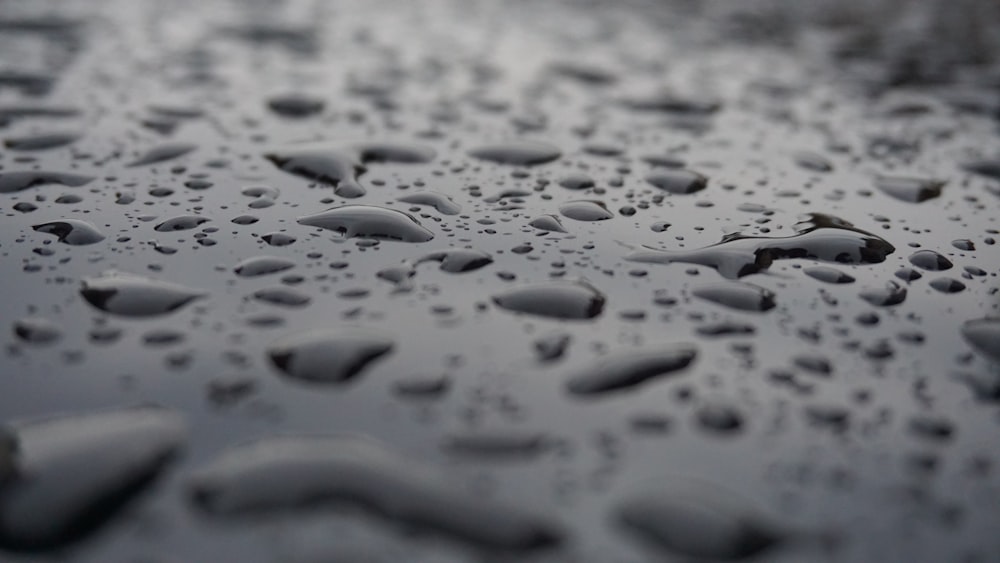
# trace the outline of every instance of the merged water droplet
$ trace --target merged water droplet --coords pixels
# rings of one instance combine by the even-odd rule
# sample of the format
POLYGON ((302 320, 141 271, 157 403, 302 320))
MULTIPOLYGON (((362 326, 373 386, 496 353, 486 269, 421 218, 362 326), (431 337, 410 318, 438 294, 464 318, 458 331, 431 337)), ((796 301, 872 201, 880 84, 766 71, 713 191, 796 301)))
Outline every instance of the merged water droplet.
POLYGON ((846 221, 829 215, 811 214, 808 220, 796 225, 799 234, 787 237, 750 237, 738 234, 725 237, 721 243, 700 249, 688 251, 669 251, 650 249, 634 251, 625 258, 635 262, 668 264, 678 262, 703 265, 715 269, 724 277, 733 279, 766 270, 775 259, 804 258, 851 264, 870 264, 883 262, 887 255, 894 252, 895 248, 881 237, 854 227, 846 221))
POLYGON ((571 375, 567 382, 567 389, 571 394, 584 396, 595 395, 634 387, 654 379, 658 379, 674 375, 690 365, 697 358, 697 349, 689 345, 678 345, 649 350, 625 351, 597 359, 589 366, 571 375))
POLYGON ((267 354, 272 363, 288 376, 297 380, 316 383, 343 383, 356 377, 372 362, 390 352, 395 345, 393 339, 381 334, 358 330, 343 331, 321 330, 312 330, 283 338, 268 346, 267 354))
POLYGON ((410 163, 426 163, 432 161, 436 155, 434 150, 426 146, 388 143, 363 143, 342 147, 294 149, 269 153, 264 155, 282 170, 315 181, 331 185, 337 195, 349 198, 360 197, 366 193, 366 189, 358 183, 358 179, 367 169, 367 164, 375 162, 410 163))
POLYGON ((509 550, 532 550, 560 543, 563 535, 559 526, 544 518, 463 493, 438 475, 370 440, 355 436, 308 437, 288 436, 264 439, 232 448, 193 475, 190 481, 191 499, 199 508, 212 515, 231 518, 246 514, 270 514, 325 505, 351 504, 392 521, 445 535, 486 548, 509 550))
POLYGON ((530 221, 529 225, 537 229, 545 231, 565 233, 566 231, 558 217, 554 215, 543 215, 530 221))
POLYGON ((511 311, 559 319, 591 319, 601 314, 605 304, 605 296, 591 284, 581 281, 550 281, 518 287, 494 296, 493 301, 498 307, 511 311))
POLYGON ((386 208, 366 205, 345 205, 312 215, 298 218, 298 223, 330 230, 340 233, 346 238, 360 237, 418 243, 434 239, 434 234, 423 226, 412 216, 406 213, 386 208))
POLYGON ((101 277, 84 279, 80 292, 84 299, 93 306, 103 311, 123 316, 140 317, 162 315, 179 309, 191 301, 207 296, 205 292, 176 284, 125 273, 113 272, 105 272, 101 277))

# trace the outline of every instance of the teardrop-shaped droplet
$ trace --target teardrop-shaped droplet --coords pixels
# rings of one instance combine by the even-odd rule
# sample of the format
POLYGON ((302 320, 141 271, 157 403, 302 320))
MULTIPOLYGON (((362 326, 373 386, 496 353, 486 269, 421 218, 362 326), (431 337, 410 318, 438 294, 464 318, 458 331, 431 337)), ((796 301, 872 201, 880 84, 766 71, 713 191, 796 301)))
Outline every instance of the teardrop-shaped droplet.
POLYGON ((581 200, 567 202, 559 207, 560 213, 564 216, 574 220, 588 222, 608 220, 615 216, 601 201, 581 200))

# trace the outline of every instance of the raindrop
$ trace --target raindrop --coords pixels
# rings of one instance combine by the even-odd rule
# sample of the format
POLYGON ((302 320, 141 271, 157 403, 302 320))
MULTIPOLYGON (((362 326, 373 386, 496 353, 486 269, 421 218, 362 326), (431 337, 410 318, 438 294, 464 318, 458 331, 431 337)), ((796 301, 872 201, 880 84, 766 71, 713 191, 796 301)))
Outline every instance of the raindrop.
POLYGON ((64 220, 44 223, 32 226, 33 230, 48 234, 56 235, 59 241, 66 244, 76 246, 88 245, 98 243, 106 238, 97 229, 93 224, 84 221, 69 219, 64 220))
POLYGON ((80 292, 84 299, 96 308, 111 313, 126 316, 137 317, 162 315, 177 310, 191 301, 206 296, 205 292, 180 285, 151 279, 130 274, 114 272, 105 272, 101 277, 84 279, 80 292))

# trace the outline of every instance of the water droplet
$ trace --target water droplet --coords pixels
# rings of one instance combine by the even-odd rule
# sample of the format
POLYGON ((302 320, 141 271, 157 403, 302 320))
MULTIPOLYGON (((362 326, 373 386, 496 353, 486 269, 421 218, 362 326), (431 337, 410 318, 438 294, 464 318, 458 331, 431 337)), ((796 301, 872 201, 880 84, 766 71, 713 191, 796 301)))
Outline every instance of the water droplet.
POLYGON ((461 207, 445 194, 432 191, 421 191, 398 198, 399 201, 416 205, 422 205, 431 206, 440 213, 444 215, 456 215, 461 211, 461 207))
POLYGON ((952 268, 953 264, 948 258, 932 250, 920 250, 910 255, 908 259, 911 264, 925 270, 934 271, 944 271, 952 268))
POLYGON ((545 519, 461 492, 438 475, 372 441, 354 436, 308 437, 287 436, 264 439, 232 448, 193 475, 190 482, 191 498, 203 511, 219 516, 277 513, 326 504, 349 504, 358 506, 378 516, 446 535, 483 547, 510 550, 528 550, 550 546, 561 541, 562 533, 559 527, 545 519))
POLYGON ((276 273, 290 269, 295 266, 295 262, 290 259, 272 256, 258 256, 241 261, 233 270, 238 276, 245 277, 253 277, 276 273))
POLYGON ((268 107, 275 113, 283 117, 296 118, 302 118, 317 114, 323 111, 325 104, 323 100, 318 98, 298 93, 289 93, 271 97, 268 101, 268 107))
POLYGON ((833 164, 825 157, 817 153, 805 151, 798 151, 793 154, 796 164, 805 169, 815 172, 831 172, 833 169, 833 164))
POLYGON ((54 133, 36 134, 18 137, 11 137, 4 140, 4 146, 13 151, 37 151, 63 147, 71 144, 75 142, 82 136, 79 133, 59 132, 54 133))
POLYGON ((846 284, 855 282, 855 278, 835 268, 822 266, 804 268, 804 273, 812 278, 826 283, 835 284, 846 284))
POLYGON ((821 214, 811 214, 808 220, 796 225, 799 234, 787 237, 749 237, 742 235, 730 235, 715 245, 691 251, 669 251, 653 249, 638 250, 629 254, 626 259, 636 262, 668 264, 677 262, 698 264, 714 268, 724 277, 732 279, 766 270, 775 259, 804 258, 851 264, 863 263, 870 264, 883 262, 887 255, 895 251, 894 247, 882 238, 857 228, 839 218, 821 214))
POLYGON ((533 347, 538 360, 544 362, 551 362, 563 357, 572 339, 570 334, 565 332, 556 332, 536 339, 533 343, 533 347))
POLYGON ((33 230, 43 233, 57 235, 59 242, 75 246, 94 244, 104 240, 104 237, 93 224, 84 221, 69 219, 44 223, 32 226, 33 230))
POLYGON ((746 311, 757 311, 761 312, 769 310, 775 307, 775 294, 770 290, 751 284, 739 282, 729 282, 729 283, 709 285, 696 288, 691 293, 700 298, 734 309, 746 311))
POLYGON ((677 195, 690 194, 698 192, 702 190, 707 186, 708 178, 703 175, 693 171, 684 169, 669 169, 652 173, 646 176, 646 181, 661 190, 677 195))
POLYGON ((876 179, 876 185, 880 190, 896 199, 912 203, 920 203, 940 196, 945 183, 944 181, 915 178, 881 176, 876 179))
POLYGON ((176 310, 196 299, 206 296, 204 292, 173 283, 165 282, 125 273, 105 272, 102 277, 83 279, 80 293, 87 302, 100 310, 119 315, 136 317, 162 315, 176 310))
POLYGON ((311 298, 307 295, 298 291, 283 286, 261 288, 252 294, 253 298, 259 301, 273 305, 288 307, 303 307, 311 302, 311 298))
POLYGON ((364 205, 345 205, 312 215, 301 217, 297 220, 300 224, 332 230, 341 234, 346 238, 360 237, 418 243, 428 241, 434 238, 434 234, 423 226, 412 216, 406 213, 386 208, 364 205))
POLYGON ((565 233, 566 231, 557 216, 553 215, 543 215, 532 220, 529 225, 537 229, 553 232, 565 233))
POLYGON ((579 221, 584 221, 588 222, 597 221, 601 221, 613 218, 614 214, 600 201, 584 200, 576 200, 567 202, 559 207, 560 213, 565 217, 579 221))
POLYGON ((434 150, 426 146, 383 143, 356 144, 349 147, 304 149, 272 152, 264 155, 282 170, 315 181, 331 185, 338 196, 349 198, 356 198, 366 194, 366 189, 358 183, 358 179, 367 169, 367 164, 375 162, 412 163, 426 163, 434 159, 436 155, 434 150))
POLYGON ((561 157, 561 152, 557 147, 544 142, 524 140, 518 140, 489 145, 483 145, 469 150, 468 154, 472 157, 497 163, 522 166, 530 166, 543 164, 554 161, 561 157))
POLYGON ((156 225, 153 229, 159 232, 171 232, 188 230, 196 228, 201 225, 210 221, 210 218, 192 215, 185 215, 171 218, 163 222, 156 225))
POLYGON ((343 383, 355 378, 373 361, 389 353, 394 347, 394 341, 384 335, 356 330, 339 332, 327 330, 315 330, 292 335, 275 342, 268 347, 268 355, 273 364, 288 376, 297 380, 316 383, 343 383))
POLYGON ((587 174, 580 172, 573 172, 563 176, 558 180, 558 184, 566 189, 575 190, 582 190, 592 188, 595 186, 594 180, 587 174))
POLYGON ((27 317, 15 321, 13 327, 13 332, 19 339, 32 344, 50 344, 60 339, 62 335, 62 331, 58 325, 48 319, 37 317, 27 317))
POLYGON ((859 295, 862 299, 875 306, 892 306, 900 304, 905 300, 907 293, 907 289, 895 282, 888 282, 881 288, 874 288, 863 290, 859 295))
POLYGON ((594 395, 634 387, 651 380, 671 376, 689 366, 697 356, 697 350, 688 344, 674 347, 665 347, 656 350, 620 352, 610 356, 599 358, 590 365, 570 376, 567 382, 567 390, 574 395, 594 395))
POLYGON ((52 184, 74 187, 86 185, 95 179, 90 176, 56 172, 34 171, 11 171, 9 172, 0 172, 0 193, 11 193, 21 191, 33 187, 52 184))
POLYGON ((481 251, 470 249, 459 249, 457 248, 429 254, 424 256, 417 261, 417 264, 429 261, 441 262, 440 269, 445 272, 454 273, 470 272, 481 268, 493 263, 492 257, 488 254, 481 251))
POLYGON ((943 277, 934 279, 929 282, 930 287, 942 293, 951 294, 961 292, 966 288, 965 284, 958 280, 952 278, 943 277))
POLYGON ((135 160, 125 166, 136 167, 161 163, 178 158, 195 150, 197 146, 196 144, 178 142, 165 144, 155 147, 144 153, 135 160))
POLYGON ((522 286, 504 292, 493 297, 494 303, 501 308, 516 312, 560 319, 589 319, 600 315, 605 304, 605 296, 590 284, 582 281, 553 281, 522 286))
POLYGON ((547 436, 541 433, 520 431, 492 432, 479 431, 473 434, 453 435, 446 438, 442 448, 449 454, 454 456, 479 458, 485 461, 509 460, 514 459, 524 460, 536 458, 551 448, 553 441, 547 436))
POLYGON ((619 521, 629 531, 670 553, 686 558, 718 560, 740 560, 750 558, 773 548, 785 538, 774 526, 746 507, 744 502, 728 492, 694 482, 673 486, 671 491, 662 489, 642 492, 623 501, 616 510, 619 521))
POLYGON ((995 318, 988 317, 967 321, 962 325, 961 332, 966 341, 977 351, 989 358, 995 360, 1000 361, 1000 318, 995 318))
POLYGON ((16 442, 14 474, 3 485, 3 494, 0 498, 0 547, 16 550, 47 550, 56 549, 87 536, 114 516, 161 473, 184 442, 186 432, 183 420, 178 414, 165 409, 146 407, 12 423, 9 427, 16 442))

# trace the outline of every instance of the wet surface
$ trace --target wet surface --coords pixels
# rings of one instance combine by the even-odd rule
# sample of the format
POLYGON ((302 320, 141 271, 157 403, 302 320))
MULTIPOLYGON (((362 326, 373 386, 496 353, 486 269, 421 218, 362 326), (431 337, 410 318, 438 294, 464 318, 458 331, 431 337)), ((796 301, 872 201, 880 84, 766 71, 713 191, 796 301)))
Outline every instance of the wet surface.
POLYGON ((7 561, 566 561, 993 561, 998 550, 1000 378, 1000 43, 994 2, 895 2, 520 2, 155 2, 110 0, 99 2, 0 2, 0 318, 6 325, 0 358, 0 559, 7 561))

